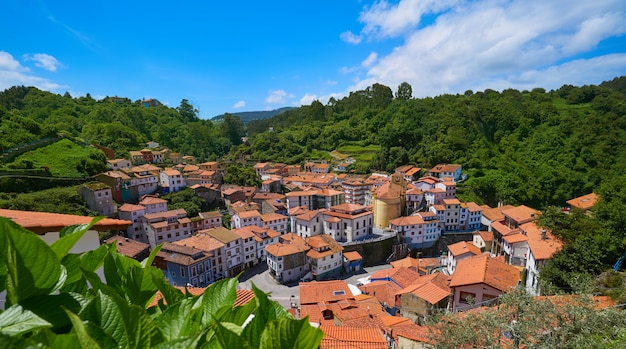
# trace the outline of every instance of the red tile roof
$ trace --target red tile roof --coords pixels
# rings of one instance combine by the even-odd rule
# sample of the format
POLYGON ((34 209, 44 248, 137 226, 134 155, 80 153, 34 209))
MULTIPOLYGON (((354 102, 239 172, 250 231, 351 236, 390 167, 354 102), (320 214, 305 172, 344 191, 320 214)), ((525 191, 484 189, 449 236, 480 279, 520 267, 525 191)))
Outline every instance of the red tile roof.
POLYGON ((314 304, 331 303, 353 299, 354 297, 348 286, 347 282, 343 280, 331 280, 329 281, 324 281, 302 282, 299 284, 300 292, 300 302, 302 305, 309 304, 314 304))
POLYGON ((450 287, 455 287, 476 284, 484 283, 501 291, 506 291, 512 287, 516 286, 520 279, 520 275, 519 271, 516 267, 506 264, 505 262, 495 258, 492 258, 487 254, 477 256, 460 260, 457 265, 456 270, 450 282, 450 287))
POLYGON ((281 236, 280 238, 281 242, 276 243, 266 246, 265 249, 267 253, 277 257, 290 255, 298 253, 306 253, 309 249, 304 240, 299 236, 293 233, 289 233, 281 236))
POLYGON ((362 260, 362 256, 356 251, 350 251, 346 252, 343 252, 343 256, 349 261, 353 261, 362 260))
POLYGON ((320 344, 320 349, 387 349, 388 345, 382 332, 377 327, 361 328, 357 327, 335 326, 323 325, 319 328, 324 332, 324 336, 320 344))
POLYGON ((515 221, 519 224, 521 224, 535 220, 538 216, 539 211, 536 210, 524 205, 522 205, 506 210, 502 211, 503 215, 508 217, 515 221))
POLYGON ((454 257, 457 257, 465 254, 470 253, 474 255, 480 255, 481 253, 480 249, 473 244, 473 243, 466 241, 462 241, 460 242, 449 245, 448 244, 448 248, 454 257))
POLYGON ((587 210, 594 206, 600 197, 595 193, 591 193, 589 194, 572 199, 568 200, 567 204, 573 207, 576 207, 583 210, 587 210))
POLYGON ((534 221, 520 226, 520 229, 524 231, 528 239, 528 244, 535 260, 543 260, 550 259, 554 254, 562 249, 563 243, 550 232, 546 230, 544 235, 542 232, 544 229, 536 225, 534 221))
MULTIPOLYGON (((8 218, 12 220, 16 223, 29 230, 38 234, 44 234, 50 232, 57 232, 66 227, 73 225, 90 223, 94 217, 54 213, 0 209, 0 216, 8 218)), ((114 229, 121 230, 126 230, 131 223, 130 221, 109 218, 105 218, 96 223, 92 228, 93 230, 102 231, 114 229)))
POLYGON ((110 238, 104 241, 107 244, 116 244, 118 252, 122 254, 131 258, 135 258, 143 254, 149 254, 150 245, 142 242, 123 237, 118 235, 110 238))

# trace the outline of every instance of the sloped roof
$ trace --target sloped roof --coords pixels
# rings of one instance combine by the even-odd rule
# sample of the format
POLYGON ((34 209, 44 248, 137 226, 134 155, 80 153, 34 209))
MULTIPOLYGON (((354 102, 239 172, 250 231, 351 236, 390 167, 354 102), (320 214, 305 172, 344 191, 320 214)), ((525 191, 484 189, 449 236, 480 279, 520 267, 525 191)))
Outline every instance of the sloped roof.
POLYGON ((521 205, 516 207, 502 211, 502 214, 521 224, 534 220, 537 218, 538 211, 529 207, 524 205, 521 205))
MULTIPOLYGON (((90 223, 95 217, 54 213, 0 209, 0 216, 8 218, 23 227, 37 234, 44 234, 50 232, 57 232, 66 227, 73 225, 90 223)), ((132 222, 124 220, 106 218, 96 222, 91 229, 101 231, 114 229, 125 230, 132 222)))
POLYGON ((225 244, 213 237, 200 231, 199 233, 190 237, 173 242, 173 244, 185 246, 191 246, 204 251, 213 251, 222 248, 224 248, 225 244))
POLYGON ((375 327, 349 327, 343 326, 321 325, 320 328, 324 333, 319 349, 387 349, 388 345, 381 330, 375 327))
POLYGON ((240 239, 240 236, 239 236, 228 229, 227 229, 223 227, 218 227, 216 228, 215 228, 204 230, 202 232, 212 236, 220 241, 225 244, 240 239))
POLYGON ((583 210, 587 210, 593 207, 597 202, 599 198, 598 194, 592 193, 571 199, 566 202, 569 206, 576 207, 583 210))
POLYGON ((309 248, 301 237, 293 233, 289 233, 281 236, 281 242, 276 243, 269 245, 265 247, 266 252, 274 256, 284 256, 299 253, 304 253, 309 250, 309 248))
POLYGON ((480 255, 481 253, 480 249, 473 244, 473 243, 466 241, 462 241, 449 245, 448 244, 448 248, 454 257, 456 257, 469 253, 476 255, 480 255))
POLYGON ((385 304, 390 307, 394 306, 395 302, 395 294, 403 288, 392 281, 374 281, 364 285, 360 286, 359 285, 359 289, 366 293, 375 297, 381 304, 385 304))
POLYGON ((447 297, 451 294, 451 290, 449 286, 450 277, 441 273, 435 273, 429 275, 421 276, 413 283, 400 291, 396 294, 403 294, 410 293, 432 304, 436 304, 447 297))
POLYGON ((299 283, 300 295, 300 302, 302 305, 307 304, 315 304, 330 303, 353 299, 355 299, 346 281, 342 280, 331 280, 327 281, 321 281, 303 282, 299 283))
POLYGON ((482 209, 482 213, 483 217, 484 217, 490 221, 494 222, 495 221, 499 221, 504 219, 504 215, 502 213, 503 211, 508 210, 514 208, 514 206, 510 205, 505 205, 500 207, 492 208, 488 207, 490 206, 483 206, 482 209))
POLYGON ((397 226, 402 226, 417 225, 424 224, 425 222, 421 216, 413 215, 415 216, 405 216, 396 218, 389 220, 389 223, 394 225, 397 226))
POLYGON ((362 260, 362 256, 356 251, 351 251, 347 252, 343 252, 343 256, 349 261, 353 261, 362 260))
POLYGON ((143 210, 147 209, 145 207, 141 205, 137 205, 126 203, 119 207, 118 212, 120 211, 125 212, 130 212, 143 210))
POLYGON ((503 292, 512 287, 516 286, 520 279, 520 272, 516 267, 509 265, 497 258, 491 258, 488 254, 485 254, 469 258, 458 261, 455 273, 451 276, 450 287, 455 287, 476 284, 484 283, 503 292))
POLYGON ((236 215, 238 215, 240 219, 244 219, 258 217, 259 217, 260 219, 261 215, 257 210, 248 210, 250 211, 245 211, 237 212, 236 215))
POLYGON ((142 242, 127 238, 118 235, 110 238, 104 241, 107 244, 116 244, 118 252, 122 254, 131 258, 134 258, 143 253, 147 253, 150 249, 150 245, 142 242))
POLYGON ((321 234, 306 238, 306 242, 312 247, 307 253, 307 256, 311 258, 316 259, 322 258, 342 251, 343 247, 336 242, 330 235, 325 234, 321 234), (329 249, 325 251, 317 251, 316 248, 324 247, 326 245, 329 249))
POLYGON ((536 225, 535 222, 531 222, 521 225, 520 227, 526 234, 528 241, 528 245, 535 260, 544 260, 549 259, 557 252, 562 249, 563 243, 550 232, 547 229, 543 238, 542 235, 542 228, 536 225))

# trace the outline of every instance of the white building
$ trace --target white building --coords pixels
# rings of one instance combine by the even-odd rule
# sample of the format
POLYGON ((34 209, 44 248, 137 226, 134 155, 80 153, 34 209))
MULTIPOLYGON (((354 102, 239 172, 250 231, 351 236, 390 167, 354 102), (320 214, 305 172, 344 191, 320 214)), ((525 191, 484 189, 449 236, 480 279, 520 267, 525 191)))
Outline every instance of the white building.
POLYGON ((256 210, 252 210, 248 211, 244 211, 235 213, 232 217, 231 222, 231 227, 234 229, 241 228, 247 226, 262 226, 261 214, 256 210))
POLYGON ((261 217, 262 226, 273 230, 278 232, 282 235, 288 233, 289 229, 288 217, 281 214, 275 213, 269 213, 265 214, 262 214, 261 217))
POLYGON ((183 209, 177 209, 163 212, 151 213, 146 213, 143 217, 139 218, 141 222, 151 248, 155 248, 159 244, 163 242, 174 242, 191 236, 191 221, 186 215, 186 211, 183 209))
POLYGON ((286 282, 300 279, 305 274, 309 272, 306 254, 310 248, 302 238, 293 233, 289 233, 278 237, 278 242, 265 247, 267 254, 267 262, 269 274, 278 282, 286 282))
POLYGON ((373 213, 364 206, 357 204, 350 204, 346 203, 330 207, 330 210, 323 212, 324 223, 323 223, 324 233, 332 236, 334 240, 342 242, 350 242, 362 239, 372 234, 373 221, 373 213))
POLYGON ((343 249, 331 236, 324 234, 322 234, 306 238, 306 242, 311 249, 306 254, 311 273, 316 280, 323 280, 339 276, 340 273, 343 266, 343 260, 342 253, 343 249))
POLYGON ((168 170, 161 171, 159 175, 159 183, 162 188, 167 192, 177 192, 185 187, 185 180, 182 175, 178 170, 172 169, 166 169, 168 170))
POLYGON ((304 239, 305 238, 323 233, 323 219, 322 210, 312 210, 294 217, 293 217, 295 225, 295 233, 300 237, 304 239))
POLYGON ((201 231, 198 233, 205 233, 214 237, 225 245, 224 249, 226 257, 226 277, 235 277, 244 269, 244 246, 243 239, 238 235, 223 227, 215 228, 201 231))
POLYGON ((432 216, 427 216, 430 220, 425 220, 422 216, 416 215, 412 215, 414 216, 402 217, 390 220, 390 228, 397 232, 404 242, 411 244, 411 248, 417 248, 419 249, 432 247, 434 244, 441 237, 441 231, 439 227, 439 221, 432 216))
POLYGON ((145 196, 138 204, 145 207, 145 213, 147 214, 163 212, 167 211, 167 201, 154 196, 145 196))
POLYGON ((142 205, 124 204, 118 210, 118 215, 120 219, 126 220, 132 222, 132 224, 128 226, 127 233, 127 237, 144 243, 148 243, 148 238, 144 230, 142 222, 138 220, 145 215, 146 208, 142 205))

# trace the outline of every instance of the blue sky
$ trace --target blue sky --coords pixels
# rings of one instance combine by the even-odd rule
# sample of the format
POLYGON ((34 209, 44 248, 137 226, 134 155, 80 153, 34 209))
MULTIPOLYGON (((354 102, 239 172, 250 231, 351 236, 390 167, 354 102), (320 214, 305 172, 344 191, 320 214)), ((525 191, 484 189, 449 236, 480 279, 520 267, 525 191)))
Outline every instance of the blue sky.
POLYGON ((556 0, 463 1, 459 0, 339 1, 126 1, 23 0, 4 2, 0 17, 0 91, 15 85, 34 86, 60 94, 68 92, 76 97, 90 93, 95 99, 115 95, 132 99, 156 98, 174 108, 187 98, 206 119, 225 112, 269 110, 281 107, 307 105, 316 99, 325 104, 330 97, 338 98, 376 83, 387 85, 395 92, 400 83, 406 81, 412 85, 414 97, 436 96, 445 93, 462 93, 466 90, 556 88, 566 84, 595 84, 626 74, 626 0, 598 0, 583 2, 556 0))

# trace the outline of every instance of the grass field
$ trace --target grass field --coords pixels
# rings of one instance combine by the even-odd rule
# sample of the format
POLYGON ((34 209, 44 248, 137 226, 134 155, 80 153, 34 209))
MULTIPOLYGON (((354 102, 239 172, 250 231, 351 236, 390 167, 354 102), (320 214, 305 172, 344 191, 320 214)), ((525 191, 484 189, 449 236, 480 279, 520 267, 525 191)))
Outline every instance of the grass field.
POLYGON ((380 151, 380 146, 378 145, 358 146, 360 145, 346 145, 338 147, 334 152, 330 153, 334 155, 339 159, 344 159, 348 157, 351 157, 358 161, 367 162, 371 162, 376 154, 380 151))
POLYGON ((91 155, 95 153, 101 153, 101 151, 92 147, 86 147, 78 145, 67 139, 63 139, 59 141, 47 146, 39 148, 21 155, 14 159, 13 164, 18 168, 22 168, 26 165, 35 168, 47 167, 52 176, 59 177, 79 178, 84 177, 84 173, 79 170, 82 159, 89 160, 91 155))

